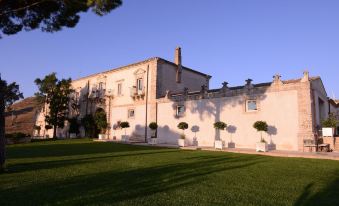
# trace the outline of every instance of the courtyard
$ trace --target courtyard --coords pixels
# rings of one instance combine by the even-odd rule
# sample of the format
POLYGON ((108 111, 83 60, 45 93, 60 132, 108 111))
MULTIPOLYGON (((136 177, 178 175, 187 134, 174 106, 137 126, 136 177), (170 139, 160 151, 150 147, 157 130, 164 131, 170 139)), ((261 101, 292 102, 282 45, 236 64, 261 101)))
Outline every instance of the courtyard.
POLYGON ((221 152, 172 149, 111 143, 94 142, 90 139, 80 139, 78 140, 65 140, 38 142, 27 144, 15 145, 7 147, 8 160, 7 165, 9 172, 0 175, 0 205, 339 205, 339 161, 328 160, 276 157, 221 152))

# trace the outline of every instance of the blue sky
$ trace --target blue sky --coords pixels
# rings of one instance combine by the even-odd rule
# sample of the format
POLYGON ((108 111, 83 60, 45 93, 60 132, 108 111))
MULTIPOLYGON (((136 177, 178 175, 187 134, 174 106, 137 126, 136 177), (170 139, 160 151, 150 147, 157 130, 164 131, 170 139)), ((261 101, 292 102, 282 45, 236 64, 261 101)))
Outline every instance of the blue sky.
POLYGON ((103 18, 90 13, 83 14, 77 27, 73 29, 66 29, 52 34, 39 31, 25 32, 12 36, 6 36, 0 40, 0 71, 4 79, 18 82, 26 97, 33 95, 37 89, 33 82, 35 78, 43 76, 54 71, 61 77, 70 77, 74 79, 98 72, 125 65, 151 57, 157 56, 170 60, 174 59, 174 50, 177 45, 182 47, 184 65, 212 75, 211 88, 218 88, 223 81, 228 81, 230 86, 243 85, 249 76, 256 83, 271 81, 274 73, 280 73, 283 79, 299 78, 304 70, 308 69, 313 76, 321 76, 329 95, 335 94, 339 99, 339 86, 337 82, 339 74, 339 0, 213 0, 209 1, 197 0, 124 0, 124 5, 103 18))

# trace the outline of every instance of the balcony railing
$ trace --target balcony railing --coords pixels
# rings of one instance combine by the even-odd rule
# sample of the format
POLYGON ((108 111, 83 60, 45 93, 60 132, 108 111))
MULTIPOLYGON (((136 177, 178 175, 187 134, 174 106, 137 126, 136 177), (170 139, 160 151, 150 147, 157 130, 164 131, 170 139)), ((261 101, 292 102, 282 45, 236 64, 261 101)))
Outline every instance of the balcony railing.
POLYGON ((130 88, 130 96, 133 98, 139 98, 145 96, 145 89, 143 86, 142 89, 138 88, 134 86, 130 88))
POLYGON ((90 92, 89 97, 90 98, 94 99, 97 98, 102 98, 109 97, 113 97, 114 93, 115 92, 111 89, 100 89, 102 90, 96 89, 94 89, 90 92))

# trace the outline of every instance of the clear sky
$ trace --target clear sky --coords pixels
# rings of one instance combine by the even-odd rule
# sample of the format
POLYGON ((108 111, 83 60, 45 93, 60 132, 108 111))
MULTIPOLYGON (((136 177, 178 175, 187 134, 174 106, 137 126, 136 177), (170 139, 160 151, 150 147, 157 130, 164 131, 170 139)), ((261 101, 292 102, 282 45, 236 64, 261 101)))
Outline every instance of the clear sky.
POLYGON ((156 56, 170 60, 174 60, 174 50, 176 46, 182 46, 183 61, 184 65, 212 75, 211 88, 220 87, 223 81, 228 81, 233 86, 245 84, 245 79, 252 78, 257 83, 271 81, 274 73, 280 73, 283 79, 299 78, 304 70, 308 69, 312 76, 321 76, 329 96, 333 93, 339 98, 339 0, 180 0, 124 0, 123 6, 103 17, 98 17, 91 13, 83 14, 77 27, 72 29, 65 29, 60 32, 50 34, 39 31, 23 32, 13 36, 6 36, 0 40, 0 71, 4 79, 18 82, 26 97, 33 95, 37 89, 33 82, 35 78, 43 76, 54 71, 61 77, 70 77, 74 79, 98 72, 125 65, 156 56))

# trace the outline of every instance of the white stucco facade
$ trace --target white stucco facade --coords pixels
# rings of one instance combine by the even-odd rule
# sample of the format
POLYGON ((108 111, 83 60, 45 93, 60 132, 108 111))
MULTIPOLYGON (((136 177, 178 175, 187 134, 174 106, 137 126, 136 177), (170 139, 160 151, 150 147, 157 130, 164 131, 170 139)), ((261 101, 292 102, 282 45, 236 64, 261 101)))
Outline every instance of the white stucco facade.
MULTIPOLYGON (((225 83, 222 88, 210 90, 209 86, 210 76, 182 66, 180 49, 176 49, 175 63, 157 57, 140 62, 79 79, 71 82, 75 92, 72 98, 76 100, 78 107, 77 111, 70 110, 70 117, 76 116, 79 120, 86 115, 93 115, 99 107, 106 112, 109 126, 106 133, 107 139, 121 140, 121 136, 125 134, 125 129, 113 129, 119 122, 126 121, 130 122, 130 128, 126 128, 126 133, 133 141, 143 141, 151 136, 151 132, 147 127, 150 122, 157 122, 158 126, 157 135, 159 143, 176 144, 182 131, 177 128, 178 122, 188 122, 189 128, 185 131, 186 142, 190 145, 213 147, 215 139, 220 139, 224 141, 226 147, 229 142, 233 142, 236 148, 254 148, 256 143, 260 140, 260 135, 253 127, 254 122, 259 120, 266 121, 269 126, 268 132, 263 135, 265 139, 274 149, 295 151, 302 150, 303 140, 315 138, 322 119, 327 118, 330 110, 338 114, 338 103, 330 104, 320 77, 310 77, 307 71, 300 79, 290 80, 282 80, 279 75, 275 76, 272 82, 253 84, 251 80, 247 80, 244 86, 230 87, 225 83), (217 121, 222 121, 228 124, 227 130, 219 132, 214 129, 213 124, 217 121), (256 106, 255 110, 248 110, 250 102, 256 106), (182 110, 179 116, 177 113, 178 105, 182 110)), ((44 110, 38 115, 37 122, 44 129, 44 110)), ((67 126, 63 129, 58 129, 58 135, 65 137, 69 136, 67 126)), ((85 135, 82 129, 81 136, 85 135)), ((48 134, 52 136, 51 129, 48 134)))

